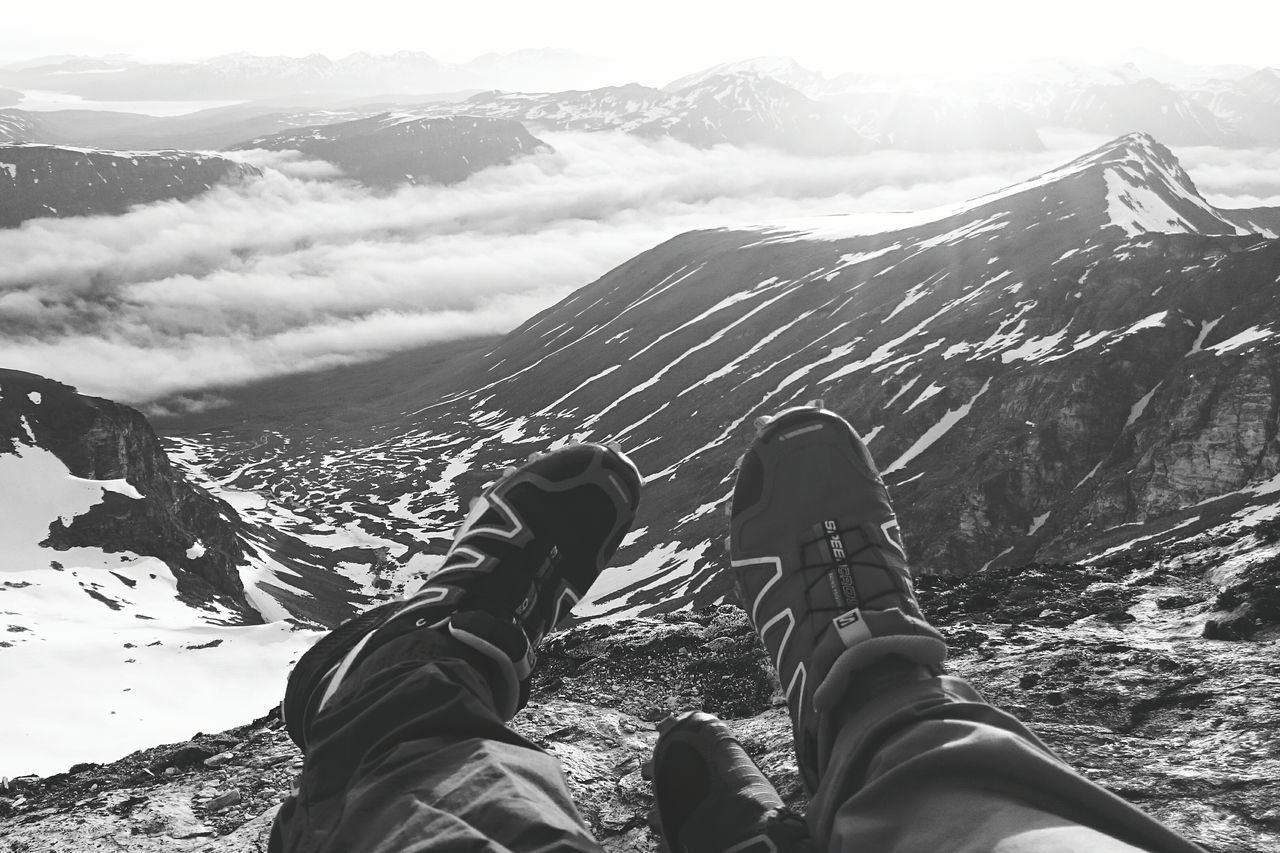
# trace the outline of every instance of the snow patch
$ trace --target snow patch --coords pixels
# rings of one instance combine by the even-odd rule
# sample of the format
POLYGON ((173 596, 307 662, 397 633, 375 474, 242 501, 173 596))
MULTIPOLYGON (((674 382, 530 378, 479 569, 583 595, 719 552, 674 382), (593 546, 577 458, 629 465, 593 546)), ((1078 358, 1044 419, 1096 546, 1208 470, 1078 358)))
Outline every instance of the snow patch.
POLYGON ((1093 478, 1101 467, 1103 463, 1100 460, 1076 485, 1073 490, 1081 487, 1084 483, 1093 478))
POLYGON ((1017 347, 1001 353, 1001 362, 1007 364, 1015 360, 1021 360, 1033 362, 1052 352, 1064 340, 1070 321, 1066 326, 1054 333, 1046 336, 1028 339, 1017 347))
POLYGON ((905 394, 918 382, 921 377, 917 374, 899 388, 897 392, 885 403, 885 409, 890 406, 905 394))
POLYGON ((216 731, 243 723, 277 698, 290 665, 320 634, 294 630, 288 623, 248 626, 233 625, 235 614, 214 604, 192 609, 177 597, 177 580, 161 559, 81 547, 58 551, 40 547, 53 521, 68 522, 100 503, 109 487, 105 483, 71 476, 63 463, 47 450, 19 445, 14 454, 0 455, 0 574, 22 583, 3 588, 8 623, 27 629, 5 635, 13 647, 0 649, 0 681, 11 695, 21 697, 22 713, 0 728, 0 775, 52 774, 80 761, 108 761, 139 748, 187 738, 194 729, 216 731), (234 673, 234 689, 228 689, 227 673, 234 673), (77 701, 67 701, 72 685, 77 701))
POLYGON ((28 397, 31 402, 36 405, 40 405, 42 402, 42 397, 41 392, 33 391, 28 393, 28 397))
POLYGON ((1162 383, 1157 383, 1132 406, 1127 420, 1124 427, 1126 429, 1133 425, 1142 415, 1154 395, 1162 383))
POLYGON ((966 403, 954 410, 950 410, 935 424, 931 427, 903 454, 881 473, 883 477, 903 468, 925 451, 970 413, 974 404, 990 387, 991 382, 989 378, 980 390, 966 403))
POLYGON ((1205 349, 1219 355, 1268 338, 1274 335, 1273 331, 1257 326, 1253 326, 1225 340, 1205 349))
POLYGON ((1118 340, 1146 329, 1157 328, 1161 327, 1164 323, 1170 313, 1166 310, 1148 316, 1136 322, 1122 332, 1118 333, 1114 338, 1118 340))
POLYGON ((932 383, 928 387, 921 392, 911 404, 907 407, 906 411, 909 412, 926 401, 946 389, 942 386, 932 383))
POLYGON ((1200 331, 1192 347, 1187 354, 1189 356, 1197 353, 1203 351, 1203 344, 1216 325, 1226 316, 1222 315, 1211 321, 1202 321, 1200 331))
POLYGON ((204 556, 207 551, 205 547, 201 541, 197 540, 186 550, 185 555, 187 559, 197 559, 204 556))

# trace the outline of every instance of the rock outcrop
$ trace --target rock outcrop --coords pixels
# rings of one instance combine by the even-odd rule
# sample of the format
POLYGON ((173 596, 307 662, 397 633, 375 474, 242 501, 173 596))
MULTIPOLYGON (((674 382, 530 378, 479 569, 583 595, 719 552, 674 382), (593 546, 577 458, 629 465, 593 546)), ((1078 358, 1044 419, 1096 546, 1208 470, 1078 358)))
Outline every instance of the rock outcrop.
POLYGON ((167 200, 188 200, 219 184, 257 177, 262 173, 254 167, 214 155, 178 151, 126 152, 72 148, 38 144, 0 144, 0 227, 13 227, 37 217, 60 217, 122 213, 134 205, 167 200))
POLYGON ((123 480, 139 497, 106 491, 101 503, 70 521, 54 520, 44 545, 54 551, 83 546, 99 548, 107 552, 125 552, 162 559, 173 571, 179 594, 191 605, 217 600, 253 622, 261 619, 248 604, 237 567, 245 558, 237 533, 238 517, 231 507, 188 482, 170 463, 154 431, 140 411, 104 399, 78 394, 74 388, 25 372, 0 369, 0 453, 14 453, 18 443, 32 443, 53 453, 74 476, 92 480, 123 480))

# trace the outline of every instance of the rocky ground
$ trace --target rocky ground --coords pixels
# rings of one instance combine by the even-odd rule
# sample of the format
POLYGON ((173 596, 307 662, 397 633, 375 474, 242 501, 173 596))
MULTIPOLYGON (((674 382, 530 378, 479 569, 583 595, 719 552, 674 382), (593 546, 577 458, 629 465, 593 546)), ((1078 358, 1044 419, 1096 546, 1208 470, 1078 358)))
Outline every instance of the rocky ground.
MULTIPOLYGON (((1275 797, 1280 770, 1280 669, 1276 558, 1256 559, 1275 539, 1267 524, 1233 540, 1254 556, 1245 568, 1228 572, 1232 556, 1213 542, 1189 543, 1177 553, 1131 555, 1089 565, 1035 565, 953 578, 921 578, 921 599, 953 646, 952 671, 974 681, 992 701, 1019 715, 1080 771, 1169 823, 1214 853, 1280 852, 1280 810, 1275 797), (1204 572, 1203 557, 1213 547, 1216 571, 1204 572)), ((561 758, 581 811, 609 851, 653 851, 657 842, 644 823, 652 795, 639 770, 656 739, 655 722, 674 710, 702 707, 730 719, 740 738, 792 805, 803 809, 804 799, 791 754, 789 726, 776 684, 741 610, 725 607, 573 628, 546 642, 530 705, 515 720, 515 728, 561 758)), ((81 765, 55 777, 9 780, 0 800, 0 853, 59 851, 202 851, 236 853, 265 850, 272 815, 300 766, 300 757, 272 713, 241 728, 145 750, 108 765, 81 765)))

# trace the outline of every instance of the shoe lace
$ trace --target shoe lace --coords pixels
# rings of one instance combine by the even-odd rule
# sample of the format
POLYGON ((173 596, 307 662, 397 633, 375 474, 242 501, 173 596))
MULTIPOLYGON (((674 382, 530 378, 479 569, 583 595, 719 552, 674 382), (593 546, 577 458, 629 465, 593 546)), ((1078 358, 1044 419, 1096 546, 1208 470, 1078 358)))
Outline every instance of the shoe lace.
MULTIPOLYGON (((858 525, 840 527, 830 533, 826 532, 802 540, 803 553, 827 554, 827 559, 801 564, 800 568, 806 580, 806 596, 810 602, 821 601, 826 597, 812 594, 817 587, 830 582, 829 575, 843 567, 847 567, 854 593, 854 600, 849 607, 872 610, 878 609, 875 602, 888 598, 896 604, 896 597, 909 594, 909 590, 903 588, 899 576, 882 555, 886 548, 871 537, 858 525), (856 584, 859 569, 883 571, 893 582, 886 588, 866 598, 856 584), (829 543, 832 533, 839 535, 846 556, 841 560, 834 555, 829 543), (856 533, 863 544, 855 549, 849 549, 850 533, 856 533)), ((813 612, 829 612, 837 614, 844 611, 841 607, 815 607, 813 612)))

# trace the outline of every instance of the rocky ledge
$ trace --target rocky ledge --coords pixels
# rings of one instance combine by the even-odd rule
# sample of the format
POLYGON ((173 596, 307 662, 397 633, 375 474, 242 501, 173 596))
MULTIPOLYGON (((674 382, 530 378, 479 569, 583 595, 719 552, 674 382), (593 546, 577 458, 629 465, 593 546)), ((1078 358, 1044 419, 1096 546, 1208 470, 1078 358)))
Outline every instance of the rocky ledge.
MULTIPOLYGON (((993 702, 1017 714, 1080 771, 1162 819, 1214 853, 1262 853, 1280 848, 1280 812, 1273 795, 1280 772, 1280 666, 1277 622, 1269 617, 1277 576, 1265 561, 1226 583, 1203 578, 1193 544, 1175 553, 1134 555, 1085 564, 1036 565, 954 578, 922 579, 922 604, 947 635, 953 650, 950 670, 973 681, 993 702), (1217 625, 1247 619, 1246 639, 1214 639, 1217 625)), ((559 633, 545 643, 530 705, 515 720, 515 728, 561 758, 578 806, 608 851, 653 851, 657 842, 644 823, 652 795, 639 770, 656 740, 655 723, 669 712, 699 706, 729 719, 744 744, 794 807, 804 808, 781 694, 741 609, 722 607, 605 624, 584 624, 559 633)), ((272 713, 244 727, 136 753, 110 765, 81 765, 55 777, 8 780, 0 799, 0 835, 15 849, 30 851, 85 849, 245 852, 263 850, 274 811, 300 765, 300 757, 272 713)), ((1260 547, 1274 523, 1242 532, 1232 547, 1260 547)))

